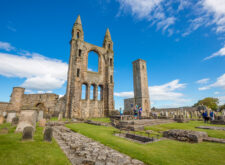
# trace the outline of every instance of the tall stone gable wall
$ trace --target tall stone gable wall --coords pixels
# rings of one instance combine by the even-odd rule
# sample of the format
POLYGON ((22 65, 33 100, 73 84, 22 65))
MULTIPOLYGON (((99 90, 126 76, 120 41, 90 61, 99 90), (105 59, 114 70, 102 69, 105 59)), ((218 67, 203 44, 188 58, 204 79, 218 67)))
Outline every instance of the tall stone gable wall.
POLYGON ((80 118, 101 117, 108 116, 114 109, 114 99, 113 95, 114 85, 114 59, 113 44, 108 28, 104 40, 103 47, 101 47, 88 43, 84 41, 84 34, 81 22, 79 15, 73 27, 72 34, 72 38, 70 44, 71 47, 70 52, 70 57, 68 73, 67 89, 66 98, 66 117, 71 118, 80 118), (98 72, 94 72, 88 71, 88 53, 92 51, 97 53, 99 58, 98 65, 98 72), (82 100, 81 97, 82 89, 82 85, 86 85, 86 98, 82 100), (94 97, 91 101, 90 96, 90 89, 92 85, 94 88, 94 97), (101 87, 101 98, 102 99, 98 100, 98 87, 101 87))

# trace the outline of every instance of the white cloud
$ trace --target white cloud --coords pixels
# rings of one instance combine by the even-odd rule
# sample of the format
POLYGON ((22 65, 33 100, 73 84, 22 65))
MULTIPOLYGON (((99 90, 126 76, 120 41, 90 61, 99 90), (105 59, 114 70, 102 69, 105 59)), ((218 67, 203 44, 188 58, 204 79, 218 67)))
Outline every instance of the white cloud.
POLYGON ((218 77, 216 82, 212 84, 199 88, 199 90, 207 90, 214 87, 218 87, 224 89, 225 89, 225 74, 221 75, 223 76, 218 77))
POLYGON ((15 49, 10 43, 6 42, 4 42, 0 41, 0 49, 2 49, 6 51, 10 51, 14 49, 15 49))
POLYGON ((219 99, 219 103, 220 105, 225 104, 225 96, 219 96, 218 99, 219 99))
POLYGON ((119 7, 124 10, 131 10, 131 13, 139 18, 144 18, 149 17, 149 16, 154 9, 163 1, 161 0, 118 0, 121 6, 119 7))
POLYGON ((208 14, 212 14, 213 16, 213 20, 211 21, 217 25, 216 32, 225 32, 225 1, 223 0, 202 0, 202 4, 205 11, 206 10, 208 14))
POLYGON ((5 53, 0 53, 0 75, 8 77, 12 77, 25 78, 25 82, 20 86, 27 88, 29 90, 39 90, 39 91, 43 90, 45 91, 54 89, 59 88, 65 83, 67 76, 67 71, 68 65, 59 60, 47 58, 36 53, 33 53, 31 57, 11 54, 5 53))
MULTIPOLYGON (((179 83, 179 80, 174 80, 170 82, 162 85, 154 86, 150 86, 149 88, 150 98, 151 102, 153 102, 157 104, 158 101, 165 101, 168 105, 175 106, 182 105, 186 102, 191 100, 185 98, 183 93, 178 92, 176 91, 186 87, 186 84, 183 84, 179 83)), ((115 92, 115 96, 120 97, 126 98, 130 98, 134 97, 134 96, 133 92, 115 92)))
POLYGON ((222 48, 218 51, 214 53, 210 56, 205 58, 204 60, 206 60, 219 56, 225 56, 225 44, 223 48, 222 48))
POLYGON ((221 93, 217 91, 213 93, 215 94, 213 95, 217 95, 221 93))
POLYGON ((208 83, 210 79, 209 78, 205 78, 197 81, 195 82, 199 84, 204 84, 208 83))

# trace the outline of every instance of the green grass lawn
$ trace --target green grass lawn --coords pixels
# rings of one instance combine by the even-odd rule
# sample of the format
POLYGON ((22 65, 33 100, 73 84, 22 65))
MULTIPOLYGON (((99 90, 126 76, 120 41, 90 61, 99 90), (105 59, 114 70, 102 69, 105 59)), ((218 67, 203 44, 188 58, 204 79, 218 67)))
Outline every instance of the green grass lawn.
POLYGON ((110 123, 110 121, 111 123, 110 118, 92 118, 89 120, 100 122, 106 123, 110 123))
MULTIPOLYGON (((53 117, 49 120, 52 121, 58 121, 58 117, 53 117)), ((70 119, 64 118, 63 117, 61 121, 70 121, 70 119)))
POLYGON ((147 164, 160 165, 202 165, 200 164, 209 165, 225 165, 225 144, 222 144, 205 142, 194 144, 172 140, 165 140, 147 144, 141 144, 130 141, 113 135, 113 132, 117 130, 112 127, 97 126, 83 123, 77 124, 67 124, 66 126, 71 129, 93 139, 102 143, 110 147, 128 155, 134 158, 141 160, 147 164))
POLYGON ((171 129, 182 129, 198 131, 207 132, 209 137, 221 138, 225 139, 225 131, 220 130, 216 130, 200 129, 194 127, 201 126, 212 126, 225 127, 225 125, 218 125, 206 124, 202 121, 191 121, 188 123, 175 123, 163 124, 151 126, 145 127, 145 130, 152 130, 157 132, 161 131, 165 131, 171 129))
POLYGON ((10 124, 2 124, 4 125, 0 125, 0 129, 7 127, 9 129, 9 133, 7 134, 0 134, 0 164, 3 165, 69 165, 70 163, 66 156, 65 155, 59 147, 55 140, 54 139, 52 143, 45 142, 43 140, 43 128, 39 127, 37 127, 34 137, 34 141, 21 141, 22 134, 20 133, 14 133, 15 129, 15 127, 11 127, 10 124))

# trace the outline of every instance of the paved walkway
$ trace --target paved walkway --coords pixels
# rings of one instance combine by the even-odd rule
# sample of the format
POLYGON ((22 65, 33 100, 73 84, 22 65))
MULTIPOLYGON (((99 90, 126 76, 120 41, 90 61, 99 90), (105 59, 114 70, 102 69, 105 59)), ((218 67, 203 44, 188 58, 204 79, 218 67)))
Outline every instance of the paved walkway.
POLYGON ((54 129, 54 133, 53 135, 56 140, 66 155, 73 165, 144 165, 144 163, 138 160, 132 158, 106 146, 82 135, 78 133, 76 133, 67 128, 63 126, 55 126, 54 129))

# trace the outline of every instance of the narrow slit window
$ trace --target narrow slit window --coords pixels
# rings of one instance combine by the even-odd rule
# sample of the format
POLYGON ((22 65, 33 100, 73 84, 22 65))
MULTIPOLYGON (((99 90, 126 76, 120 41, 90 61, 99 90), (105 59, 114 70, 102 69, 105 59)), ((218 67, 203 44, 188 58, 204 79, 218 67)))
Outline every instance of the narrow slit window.
POLYGON ((81 57, 82 50, 80 48, 79 51, 79 57, 81 57))
POLYGON ((110 66, 114 65, 113 64, 113 62, 111 58, 110 60, 110 66))
POLYGON ((80 36, 80 33, 78 31, 77 33, 77 38, 81 37, 80 36))
POLYGON ((108 49, 112 48, 111 47, 111 44, 108 44, 108 49))
POLYGON ((113 83, 113 78, 111 74, 110 79, 110 83, 113 83))
POLYGON ((80 75, 80 69, 77 69, 77 77, 81 76, 80 75))

